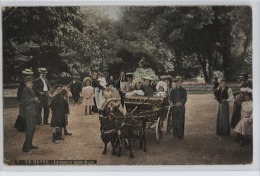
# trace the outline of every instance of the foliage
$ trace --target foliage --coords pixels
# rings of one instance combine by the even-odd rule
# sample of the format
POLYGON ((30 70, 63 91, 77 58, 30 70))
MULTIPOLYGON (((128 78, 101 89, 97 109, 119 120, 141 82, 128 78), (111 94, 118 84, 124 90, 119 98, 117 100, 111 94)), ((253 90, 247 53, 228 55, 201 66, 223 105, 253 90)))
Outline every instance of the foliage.
POLYGON ((151 76, 149 77, 153 78, 153 80, 158 80, 158 76, 155 74, 154 70, 153 70, 150 68, 137 68, 135 72, 134 73, 133 77, 134 79, 137 78, 142 78, 146 76, 151 76))
POLYGON ((100 6, 93 7, 7 7, 3 9, 3 56, 4 82, 16 80, 23 69, 32 67, 36 77, 38 67, 46 67, 49 72, 48 76, 54 80, 59 79, 66 84, 72 75, 81 75, 85 66, 89 66, 93 70, 97 70, 103 72, 107 75, 119 76, 120 69, 130 72, 134 72, 141 57, 146 57, 146 67, 155 71, 154 75, 170 74, 174 76, 181 75, 187 78, 192 78, 202 74, 208 84, 215 72, 222 72, 229 80, 235 80, 240 71, 252 73, 252 9, 247 6, 142 6, 130 6, 121 8, 122 12, 118 20, 116 21, 107 17, 100 6))
POLYGON ((241 67, 245 61, 245 55, 250 56, 248 48, 249 48, 251 43, 252 21, 252 12, 250 7, 244 6, 237 7, 233 6, 197 6, 195 7, 189 6, 183 7, 134 7, 126 8, 122 20, 127 22, 126 24, 130 29, 132 31, 143 33, 151 31, 159 37, 159 41, 165 43, 171 49, 175 56, 174 62, 175 70, 175 74, 183 74, 189 67, 196 66, 190 57, 200 65, 206 82, 210 82, 212 76, 213 70, 221 68, 227 78, 236 80, 235 75, 243 69, 241 67), (222 67, 218 66, 222 63, 222 67), (221 59, 220 63, 217 61, 221 59))
MULTIPOLYGON (((18 75, 24 68, 32 67, 36 75, 38 67, 46 67, 50 73, 54 75, 64 71, 68 72, 69 70, 66 64, 66 58, 60 57, 59 52, 69 50, 64 44, 64 38, 68 38, 72 30, 82 30, 81 18, 80 16, 78 7, 10 7, 3 9, 3 45, 4 69, 5 81, 11 81, 11 75, 18 75), (15 70, 14 74, 9 71, 15 70)), ((74 49, 72 52, 76 52, 74 49)))

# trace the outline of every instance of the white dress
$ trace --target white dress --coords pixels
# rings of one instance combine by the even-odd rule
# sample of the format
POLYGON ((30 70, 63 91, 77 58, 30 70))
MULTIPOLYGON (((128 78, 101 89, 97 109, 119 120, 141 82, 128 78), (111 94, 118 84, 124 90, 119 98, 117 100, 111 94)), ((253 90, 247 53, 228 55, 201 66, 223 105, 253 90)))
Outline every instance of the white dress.
MULTIPOLYGON (((101 107, 104 101, 105 101, 103 95, 103 90, 102 90, 97 87, 95 89, 95 96, 96 104, 98 109, 101 109, 101 107)), ((101 86, 104 86, 102 87, 106 88, 106 85, 107 83, 104 77, 99 77, 98 80, 101 86)))
POLYGON ((137 95, 140 96, 144 96, 144 92, 141 90, 134 90, 130 92, 128 92, 127 91, 126 96, 133 96, 137 95))
POLYGON ((253 105, 252 101, 246 101, 242 103, 241 115, 242 117, 241 119, 236 126, 234 130, 234 131, 243 135, 252 135, 253 127, 252 129, 253 115, 253 105))
POLYGON ((107 84, 107 83, 105 78, 103 77, 99 77, 98 80, 100 83, 100 85, 104 87, 105 89, 107 84))

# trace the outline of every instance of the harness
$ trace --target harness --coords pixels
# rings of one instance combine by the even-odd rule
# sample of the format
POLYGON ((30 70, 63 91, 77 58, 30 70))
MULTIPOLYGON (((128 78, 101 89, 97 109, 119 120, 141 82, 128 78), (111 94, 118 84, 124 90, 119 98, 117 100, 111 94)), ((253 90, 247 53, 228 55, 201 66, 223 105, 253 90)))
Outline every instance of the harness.
POLYGON ((104 134, 108 134, 116 132, 116 130, 114 129, 110 129, 112 130, 104 131, 102 128, 102 133, 104 134))
POLYGON ((135 128, 140 127, 140 125, 134 125, 127 123, 123 122, 121 125, 121 127, 125 126, 129 126, 135 128))

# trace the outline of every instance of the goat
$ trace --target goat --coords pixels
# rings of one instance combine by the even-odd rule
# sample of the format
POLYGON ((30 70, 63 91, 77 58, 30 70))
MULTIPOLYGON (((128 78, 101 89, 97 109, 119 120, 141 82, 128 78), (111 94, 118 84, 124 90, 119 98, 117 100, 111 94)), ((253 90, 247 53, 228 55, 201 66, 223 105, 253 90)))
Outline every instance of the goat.
POLYGON ((125 143, 125 147, 129 146, 128 147, 130 153, 129 158, 129 159, 134 158, 134 156, 132 150, 132 139, 135 138, 139 139, 140 145, 140 149, 143 149, 144 152, 146 152, 146 143, 145 130, 143 127, 143 122, 139 121, 136 120, 130 117, 127 117, 122 120, 120 130, 119 143, 120 141, 118 156, 121 156, 122 144, 124 141, 125 143))
POLYGON ((110 141, 111 143, 113 152, 112 150, 112 155, 116 155, 116 148, 115 150, 116 145, 118 142, 118 132, 116 128, 115 120, 115 116, 114 113, 116 113, 120 105, 120 104, 116 106, 110 101, 109 103, 104 106, 102 110, 99 111, 100 128, 101 132, 101 138, 105 146, 104 147, 103 154, 105 155, 107 152, 107 145, 110 141))

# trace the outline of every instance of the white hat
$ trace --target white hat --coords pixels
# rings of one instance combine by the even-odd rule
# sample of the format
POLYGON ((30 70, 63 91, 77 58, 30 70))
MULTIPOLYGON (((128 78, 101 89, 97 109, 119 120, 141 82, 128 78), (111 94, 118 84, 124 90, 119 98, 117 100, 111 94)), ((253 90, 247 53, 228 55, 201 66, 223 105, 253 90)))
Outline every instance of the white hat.
POLYGON ((31 69, 24 69, 26 70, 22 71, 22 73, 28 75, 32 75, 33 73, 31 69))
POLYGON ((39 73, 42 73, 47 74, 48 73, 46 68, 38 68, 39 73))
POLYGON ((153 81, 154 79, 148 75, 149 76, 141 77, 145 80, 148 80, 153 81))
POLYGON ((144 80, 142 78, 138 77, 134 79, 132 83, 132 87, 136 88, 135 87, 135 85, 139 82, 141 82, 143 86, 144 82, 144 80))
POLYGON ((159 81, 156 85, 156 90, 159 91, 159 87, 163 87, 165 92, 166 90, 167 92, 167 86, 166 82, 162 81, 159 81))

